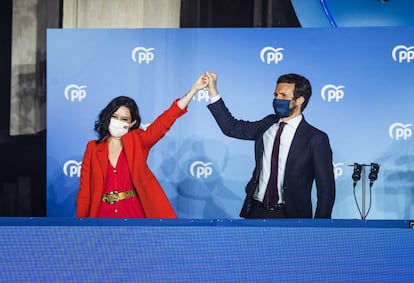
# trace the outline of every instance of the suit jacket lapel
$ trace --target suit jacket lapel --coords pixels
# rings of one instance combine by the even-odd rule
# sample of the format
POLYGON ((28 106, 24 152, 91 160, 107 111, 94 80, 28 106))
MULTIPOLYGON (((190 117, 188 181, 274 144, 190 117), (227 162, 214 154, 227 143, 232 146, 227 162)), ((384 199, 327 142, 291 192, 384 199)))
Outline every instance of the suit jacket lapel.
POLYGON ((300 122, 296 131, 290 148, 289 151, 286 163, 286 168, 285 172, 289 171, 290 162, 288 161, 293 160, 303 154, 304 147, 303 146, 308 138, 306 134, 306 130, 308 126, 308 124, 304 118, 303 118, 301 122, 300 122))
POLYGON ((105 140, 97 145, 96 155, 97 155, 98 162, 101 168, 102 176, 106 176, 105 175, 109 161, 108 160, 108 147, 107 140, 105 140))

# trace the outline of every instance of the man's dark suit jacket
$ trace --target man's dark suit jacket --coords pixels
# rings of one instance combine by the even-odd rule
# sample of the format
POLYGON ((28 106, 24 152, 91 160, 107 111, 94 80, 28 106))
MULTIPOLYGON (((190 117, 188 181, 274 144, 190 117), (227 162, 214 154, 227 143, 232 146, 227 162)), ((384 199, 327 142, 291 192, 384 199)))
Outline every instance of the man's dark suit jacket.
MULTIPOLYGON (((332 160, 332 152, 327 135, 309 124, 303 118, 298 126, 291 145, 286 164, 283 186, 283 191, 287 209, 287 216, 290 218, 312 218, 312 211, 311 192, 314 179, 316 183, 317 195, 317 202, 315 218, 331 218, 331 215, 335 197, 335 184, 332 160)), ((259 177, 261 170, 264 147, 263 140, 263 135, 267 129, 279 120, 276 115, 269 115, 261 120, 253 122, 240 120, 234 118, 225 105, 223 99, 219 99, 218 101, 207 105, 213 115, 223 133, 228 136, 240 139, 255 141, 255 167, 251 178, 246 187, 246 198, 239 216, 246 217, 252 204, 253 196, 258 185, 259 177)))

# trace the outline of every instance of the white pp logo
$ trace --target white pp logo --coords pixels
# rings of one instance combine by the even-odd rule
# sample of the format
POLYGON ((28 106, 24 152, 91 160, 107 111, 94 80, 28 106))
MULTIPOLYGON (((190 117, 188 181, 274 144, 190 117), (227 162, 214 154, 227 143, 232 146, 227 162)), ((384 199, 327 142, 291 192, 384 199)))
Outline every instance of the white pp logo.
POLYGON ((204 88, 204 89, 199 90, 193 98, 193 100, 197 100, 198 102, 203 101, 208 102, 210 98, 209 99, 209 94, 208 90, 204 88))
POLYGON ((283 60, 283 55, 282 50, 285 50, 282 48, 266 47, 262 49, 260 53, 260 57, 261 61, 267 64, 275 63, 276 64, 283 60))
POLYGON ((399 46, 395 46, 392 51, 392 56, 393 60, 400 63, 405 62, 410 63, 411 60, 414 60, 414 46, 406 47, 408 46, 402 45, 397 45, 399 46))
POLYGON ((390 126, 389 131, 389 136, 393 139, 397 140, 401 139, 406 140, 410 137, 412 136, 412 128, 411 130, 412 124, 405 124, 405 125, 401 123, 394 123, 390 126))
POLYGON ((78 101, 82 101, 85 97, 86 98, 87 93, 86 90, 87 86, 84 85, 80 86, 79 86, 75 84, 70 84, 65 88, 64 93, 66 99, 72 101, 72 102, 76 100, 78 101))
POLYGON ((201 161, 196 161, 192 163, 190 167, 190 173, 193 177, 200 178, 206 178, 210 176, 213 172, 212 166, 212 162, 207 162, 205 163, 201 161))
POLYGON ((340 86, 336 86, 332 84, 327 84, 322 88, 321 93, 322 99, 327 101, 330 102, 333 100, 334 100, 337 102, 343 98, 344 96, 344 90, 343 90, 345 87, 341 85, 340 86))
POLYGON ((80 177, 81 167, 81 163, 83 162, 78 162, 74 160, 69 160, 65 162, 63 168, 63 173, 67 176, 72 178, 73 177, 80 177))
POLYGON ((131 55, 132 59, 134 62, 138 62, 139 64, 144 63, 148 64, 150 61, 154 60, 154 52, 153 54, 154 48, 147 48, 141 47, 137 47, 135 48, 134 48, 131 55))
POLYGON ((345 164, 343 163, 336 163, 338 164, 333 163, 334 171, 334 175, 335 179, 336 179, 343 175, 343 167, 341 167, 345 164))

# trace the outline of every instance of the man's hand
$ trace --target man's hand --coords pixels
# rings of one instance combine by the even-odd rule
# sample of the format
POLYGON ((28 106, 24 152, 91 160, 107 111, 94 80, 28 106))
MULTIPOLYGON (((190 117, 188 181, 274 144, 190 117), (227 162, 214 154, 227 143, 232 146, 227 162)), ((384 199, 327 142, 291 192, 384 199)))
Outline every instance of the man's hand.
POLYGON ((207 87, 210 97, 211 98, 212 98, 218 95, 217 86, 217 74, 212 72, 206 72, 205 75, 206 75, 208 79, 208 83, 207 87))

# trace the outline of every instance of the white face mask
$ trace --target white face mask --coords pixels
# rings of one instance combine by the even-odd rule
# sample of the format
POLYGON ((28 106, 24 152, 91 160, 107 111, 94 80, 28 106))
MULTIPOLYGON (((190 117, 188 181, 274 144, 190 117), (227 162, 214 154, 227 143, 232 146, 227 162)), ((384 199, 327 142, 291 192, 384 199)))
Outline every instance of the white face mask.
POLYGON ((122 136, 128 132, 129 130, 129 124, 127 123, 114 118, 111 118, 109 126, 109 131, 112 137, 118 138, 122 136))

